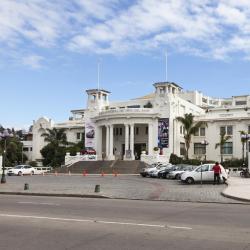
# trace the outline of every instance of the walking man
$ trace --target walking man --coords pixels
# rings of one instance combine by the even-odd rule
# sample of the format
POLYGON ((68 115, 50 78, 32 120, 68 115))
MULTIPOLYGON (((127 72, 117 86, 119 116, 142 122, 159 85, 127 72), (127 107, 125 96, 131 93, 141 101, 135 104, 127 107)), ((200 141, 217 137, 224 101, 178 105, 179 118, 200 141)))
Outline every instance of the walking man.
POLYGON ((217 184, 220 184, 220 178, 221 170, 220 166, 218 162, 216 162, 212 169, 214 172, 214 182, 213 184, 215 185, 217 181, 217 184))

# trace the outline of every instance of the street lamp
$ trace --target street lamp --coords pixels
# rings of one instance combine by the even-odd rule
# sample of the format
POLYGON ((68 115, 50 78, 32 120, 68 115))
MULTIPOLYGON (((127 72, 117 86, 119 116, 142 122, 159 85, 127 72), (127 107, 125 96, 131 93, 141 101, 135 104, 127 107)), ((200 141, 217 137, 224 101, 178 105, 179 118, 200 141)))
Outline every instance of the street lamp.
MULTIPOLYGON (((246 143, 246 162, 248 162, 248 142, 250 138, 250 134, 241 134, 241 139, 244 139, 244 143, 246 143)), ((243 160, 244 162, 244 157, 243 160)))
POLYGON ((5 130, 1 133, 0 131, 0 139, 4 139, 4 144, 3 159, 2 173, 1 180, 1 184, 2 184, 6 183, 5 172, 6 155, 6 150, 7 140, 8 138, 13 136, 13 134, 9 133, 8 130, 5 130))
POLYGON ((205 146, 205 163, 206 161, 206 148, 209 144, 210 143, 206 140, 202 140, 204 141, 201 141, 201 144, 205 146))

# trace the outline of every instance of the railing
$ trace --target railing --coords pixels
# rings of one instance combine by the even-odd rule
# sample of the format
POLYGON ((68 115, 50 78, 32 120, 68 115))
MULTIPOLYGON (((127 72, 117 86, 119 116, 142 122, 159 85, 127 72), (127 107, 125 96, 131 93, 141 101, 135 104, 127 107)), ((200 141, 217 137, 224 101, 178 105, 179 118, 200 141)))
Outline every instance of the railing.
POLYGON ((81 155, 80 153, 76 153, 78 154, 74 156, 70 156, 70 153, 66 153, 65 160, 65 165, 69 167, 70 166, 77 162, 82 161, 96 161, 97 159, 97 155, 81 155))
POLYGON ((151 155, 141 154, 141 161, 146 163, 147 164, 151 165, 152 164, 158 162, 165 162, 165 163, 169 162, 169 158, 165 155, 158 155, 160 154, 151 155))
POLYGON ((121 108, 117 109, 111 109, 103 111, 100 112, 99 115, 105 115, 121 113, 153 113, 153 109, 151 108, 121 108))

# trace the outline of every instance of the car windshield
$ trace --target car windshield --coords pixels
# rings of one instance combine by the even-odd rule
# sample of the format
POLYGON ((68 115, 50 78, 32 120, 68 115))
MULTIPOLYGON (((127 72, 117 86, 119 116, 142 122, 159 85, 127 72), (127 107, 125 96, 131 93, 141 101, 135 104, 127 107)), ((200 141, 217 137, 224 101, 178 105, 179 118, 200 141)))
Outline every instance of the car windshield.
POLYGON ((17 169, 21 169, 23 167, 21 166, 17 166, 13 168, 17 169))

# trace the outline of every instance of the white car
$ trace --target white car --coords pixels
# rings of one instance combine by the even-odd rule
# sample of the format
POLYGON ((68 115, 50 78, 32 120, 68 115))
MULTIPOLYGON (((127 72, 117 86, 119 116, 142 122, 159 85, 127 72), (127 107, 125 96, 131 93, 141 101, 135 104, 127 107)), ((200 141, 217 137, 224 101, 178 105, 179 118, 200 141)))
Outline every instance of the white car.
MULTIPOLYGON (((203 164, 203 165, 196 167, 194 170, 185 172, 181 175, 181 181, 190 184, 192 184, 196 182, 200 182, 202 177, 202 181, 207 181, 212 182, 214 179, 214 172, 212 169, 214 165, 215 164, 203 164)), ((222 174, 221 172, 220 177, 222 183, 223 181, 223 183, 228 179, 228 175, 223 166, 220 165, 222 174)))
POLYGON ((34 175, 35 171, 35 170, 32 166, 28 165, 19 165, 15 166, 15 167, 8 170, 7 173, 9 176, 14 175, 19 175, 17 176, 26 175, 34 175))

